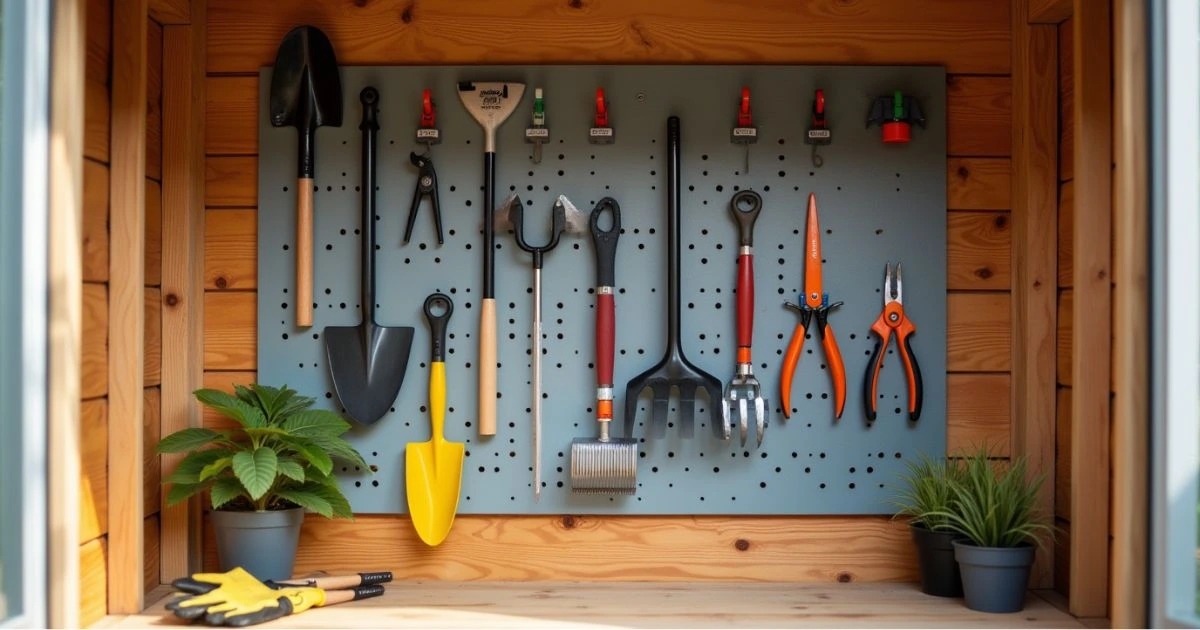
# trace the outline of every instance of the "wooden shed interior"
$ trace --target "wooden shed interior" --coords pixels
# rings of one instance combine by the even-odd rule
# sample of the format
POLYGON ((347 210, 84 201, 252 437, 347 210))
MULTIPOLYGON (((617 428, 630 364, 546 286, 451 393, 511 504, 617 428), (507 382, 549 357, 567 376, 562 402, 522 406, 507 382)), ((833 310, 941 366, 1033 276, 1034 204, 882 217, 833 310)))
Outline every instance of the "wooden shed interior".
MULTIPOLYGON (((79 488, 77 556, 53 563, 68 582, 77 582, 77 618, 59 621, 86 626, 111 616, 137 613, 159 601, 171 579, 216 565, 215 544, 198 503, 167 508, 160 481, 179 460, 153 452, 158 438, 186 426, 218 426, 222 418, 202 413, 191 391, 254 381, 256 369, 258 90, 260 68, 271 64, 280 38, 296 24, 314 24, 328 33, 344 65, 499 64, 848 64, 945 66, 947 73, 948 450, 989 442, 1005 457, 1023 454, 1047 479, 1040 505, 1063 532, 1040 553, 1031 585, 1081 619, 1110 619, 1119 626, 1144 617, 1145 587, 1118 581, 1144 565, 1145 545, 1111 545, 1115 540, 1139 540, 1137 478, 1114 435, 1144 392, 1130 391, 1113 354, 1129 352, 1111 332, 1123 306, 1145 283, 1135 240, 1113 237, 1140 213, 1115 211, 1114 192, 1142 175, 1128 158, 1142 146, 1120 124, 1145 112, 1117 99, 1140 69, 1137 0, 854 0, 841 2, 546 0, 432 2, 428 0, 75 0, 86 47, 83 82, 81 355, 78 378, 79 488)), ((295 570, 337 573, 381 565, 450 598, 439 582, 628 581, 703 583, 896 583, 916 580, 916 560, 906 527, 883 516, 748 517, 744 516, 604 517, 563 514, 558 516, 462 515, 445 546, 430 552, 402 515, 362 515, 352 522, 307 518, 295 570)))

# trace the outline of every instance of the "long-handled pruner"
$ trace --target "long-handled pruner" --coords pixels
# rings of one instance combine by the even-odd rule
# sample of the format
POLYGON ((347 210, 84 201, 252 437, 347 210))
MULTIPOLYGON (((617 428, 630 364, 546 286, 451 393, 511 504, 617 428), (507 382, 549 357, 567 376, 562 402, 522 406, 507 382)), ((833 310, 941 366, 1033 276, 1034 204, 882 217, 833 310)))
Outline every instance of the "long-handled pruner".
POLYGON ((870 329, 880 338, 868 363, 863 393, 867 419, 873 421, 877 418, 878 382, 884 356, 893 333, 896 337, 898 350, 904 365, 907 379, 910 421, 919 420, 923 401, 923 383, 919 366, 911 349, 910 338, 916 330, 915 325, 906 317, 902 302, 902 275, 900 263, 896 267, 894 287, 892 280, 891 267, 889 263, 885 265, 884 300, 884 309, 870 329))
POLYGON ((828 316, 831 311, 841 306, 842 302, 828 304, 828 294, 823 292, 821 269, 822 262, 819 225, 815 195, 809 194, 807 212, 805 280, 804 304, 799 305, 785 302, 784 306, 799 313, 800 322, 795 329, 785 354, 781 382, 781 397, 784 416, 789 418, 791 412, 790 399, 793 377, 810 324, 815 315, 817 324, 815 333, 821 338, 834 387, 835 401, 835 417, 840 418, 845 407, 846 386, 844 365, 836 339, 828 321, 828 316))
POLYGON ((403 241, 406 245, 410 241, 416 218, 417 212, 423 198, 428 196, 431 202, 437 236, 438 245, 444 244, 438 191, 437 176, 431 159, 426 155, 410 153, 410 162, 419 169, 417 182, 407 220, 403 241))
POLYGON ((754 289, 753 254, 753 228, 762 207, 762 197, 754 191, 744 190, 733 195, 730 204, 731 213, 738 225, 739 240, 737 284, 737 354, 734 376, 726 386, 723 417, 725 438, 729 440, 734 415, 740 428, 741 445, 746 445, 751 422, 754 426, 757 444, 761 445, 767 424, 767 401, 762 397, 760 383, 754 376, 751 355, 753 332, 754 289))

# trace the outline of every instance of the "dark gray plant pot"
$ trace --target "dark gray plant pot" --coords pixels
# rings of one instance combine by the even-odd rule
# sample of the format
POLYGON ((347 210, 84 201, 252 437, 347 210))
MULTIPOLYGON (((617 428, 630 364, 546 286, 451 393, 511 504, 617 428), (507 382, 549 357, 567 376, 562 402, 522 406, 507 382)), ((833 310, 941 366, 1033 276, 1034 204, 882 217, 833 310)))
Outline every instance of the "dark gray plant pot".
POLYGON ((914 521, 910 525, 913 540, 916 545, 921 577, 921 588, 924 593, 940 597, 961 597, 963 593, 959 565, 955 555, 953 540, 961 535, 954 532, 932 531, 919 522, 914 521))
POLYGON ((961 570, 965 604, 969 609, 992 613, 1007 613, 1018 612, 1023 609, 1031 568, 1035 555, 1034 545, 1026 544, 1011 548, 979 547, 964 539, 954 540, 955 555, 961 570))
POLYGON ((292 578, 295 558, 304 511, 301 507, 286 510, 253 512, 216 510, 209 514, 215 531, 221 570, 227 571, 239 566, 260 580, 292 578))

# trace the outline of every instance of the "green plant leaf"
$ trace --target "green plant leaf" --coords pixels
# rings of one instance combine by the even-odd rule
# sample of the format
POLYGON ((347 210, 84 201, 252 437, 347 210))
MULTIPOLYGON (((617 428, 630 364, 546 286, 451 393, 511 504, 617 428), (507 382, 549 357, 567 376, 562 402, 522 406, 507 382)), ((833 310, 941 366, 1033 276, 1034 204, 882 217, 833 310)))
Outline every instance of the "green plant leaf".
POLYGON ((313 444, 307 444, 300 442, 293 442, 291 445, 302 458, 309 462, 316 470, 324 475, 328 475, 332 472, 333 464, 331 457, 322 449, 318 446, 313 444))
POLYGON ((176 483, 167 491, 167 505, 172 506, 187 500, 187 499, 203 490, 205 484, 196 484, 176 483))
POLYGON ((281 498, 291 502, 305 509, 321 515, 327 518, 332 518, 334 510, 330 503, 316 493, 308 491, 307 485, 296 488, 285 488, 277 490, 276 495, 281 498))
POLYGON ((201 389, 194 392, 194 396, 203 404, 238 422, 241 426, 249 428, 266 426, 267 422, 266 417, 259 407, 248 403, 237 396, 213 389, 201 389))
POLYGON ((333 518, 343 518, 353 520, 354 516, 350 504, 337 485, 336 480, 332 484, 312 483, 306 484, 306 489, 319 496, 330 504, 332 509, 333 518))
POLYGON ((350 429, 350 425, 337 414, 327 410, 308 410, 296 413, 282 423, 281 428, 289 434, 302 437, 329 436, 337 437, 350 429))
POLYGON ((369 467, 359 453, 344 439, 336 436, 324 435, 318 435, 307 438, 316 446, 333 457, 360 468, 365 471, 371 472, 369 467))
POLYGON ((218 449, 208 449, 191 453, 185 457, 167 477, 163 479, 163 483, 180 484, 197 484, 201 482, 200 474, 206 466, 226 455, 226 451, 218 449))
POLYGON ((232 459, 232 465, 234 473, 241 482, 251 499, 257 501, 271 488, 277 473, 277 455, 271 448, 261 447, 252 452, 248 451, 242 451, 235 454, 232 459))
POLYGON ((232 457, 226 456, 215 460, 204 467, 199 474, 199 481, 205 481, 230 467, 232 462, 232 457))
POLYGON ((248 428, 244 429, 244 432, 253 439, 258 440, 269 437, 275 437, 286 436, 287 432, 277 427, 261 427, 259 428, 248 428))
POLYGON ((278 464, 279 474, 296 481, 304 483, 306 479, 305 471, 302 465, 291 458, 285 456, 278 459, 278 464))
POLYGON ((257 406, 261 404, 256 394, 249 388, 243 385, 235 384, 234 387, 234 392, 236 396, 244 402, 253 406, 257 406))
POLYGON ((223 434, 204 428, 188 428, 166 436, 159 442, 156 449, 158 453, 177 453, 195 450, 207 445, 223 434))
POLYGON ((244 494, 244 489, 242 483, 237 478, 227 477, 217 481, 212 487, 211 494, 211 500, 213 509, 219 509, 224 505, 244 494))

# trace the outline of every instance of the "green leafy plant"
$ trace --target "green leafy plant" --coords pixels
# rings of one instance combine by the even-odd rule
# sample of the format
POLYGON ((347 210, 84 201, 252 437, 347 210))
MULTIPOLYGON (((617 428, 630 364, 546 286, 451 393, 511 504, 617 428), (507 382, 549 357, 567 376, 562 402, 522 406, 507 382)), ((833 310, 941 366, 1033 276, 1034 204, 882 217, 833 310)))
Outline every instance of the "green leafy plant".
POLYGON ((1013 459, 1007 467, 1001 462, 991 461, 988 448, 982 448, 964 460, 961 477, 950 484, 954 505, 952 509, 935 511, 921 517, 945 518, 951 528, 969 539, 973 544, 983 547, 1010 548, 1029 543, 1043 544, 1044 538, 1053 536, 1054 530, 1043 522, 1036 508, 1038 494, 1044 482, 1043 474, 1029 479, 1027 461, 1024 456, 1013 459))
POLYGON ((370 469, 361 456, 342 436, 351 426, 337 414, 328 410, 311 409, 315 400, 286 387, 278 388, 255 384, 247 386, 237 385, 233 395, 214 389, 199 389, 193 393, 202 404, 234 420, 238 426, 230 430, 216 431, 205 428, 188 428, 164 437, 157 446, 158 453, 189 453, 163 482, 172 485, 167 495, 168 505, 176 504, 204 491, 210 491, 212 508, 229 510, 280 510, 298 506, 330 518, 353 518, 351 508, 332 473, 335 458, 365 471, 370 469))
POLYGON ((951 484, 962 479, 963 469, 959 463, 952 460, 940 458, 936 459, 923 454, 917 460, 908 462, 906 472, 900 476, 901 484, 897 489, 893 503, 897 508, 897 516, 908 516, 914 522, 934 531, 953 531, 949 519, 941 514, 955 512, 955 494, 951 484))

